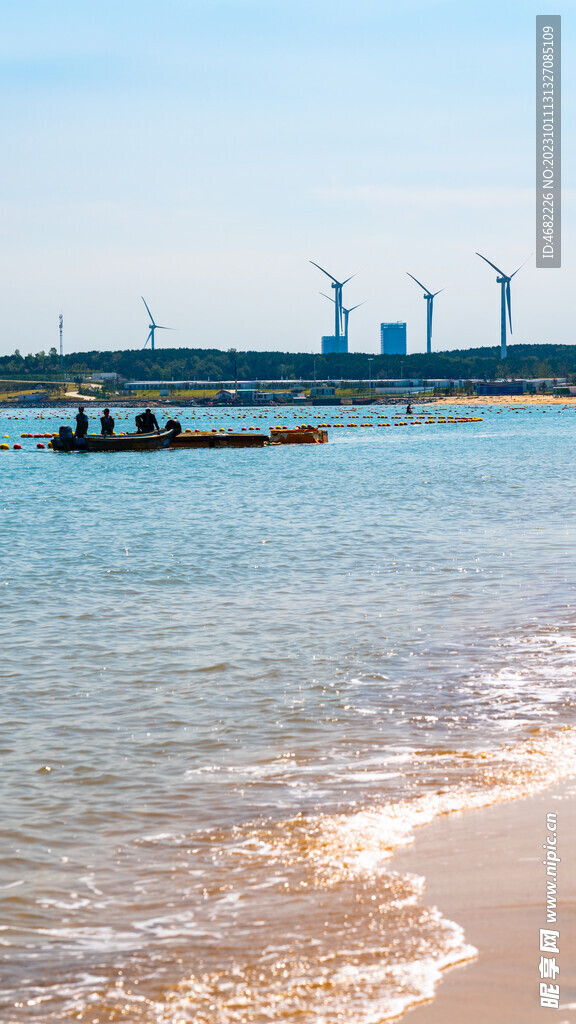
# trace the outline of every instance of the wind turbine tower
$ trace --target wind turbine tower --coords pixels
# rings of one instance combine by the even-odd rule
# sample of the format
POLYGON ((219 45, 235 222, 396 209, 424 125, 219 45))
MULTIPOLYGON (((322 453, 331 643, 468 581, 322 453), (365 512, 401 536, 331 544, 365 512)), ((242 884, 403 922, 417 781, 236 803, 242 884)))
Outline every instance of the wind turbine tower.
POLYGON ((59 329, 60 351, 60 372, 63 376, 63 316, 62 311, 59 315, 59 329))
POLYGON ((149 315, 151 323, 149 325, 149 332, 144 348, 145 349, 150 339, 151 343, 151 350, 155 351, 155 329, 163 329, 174 330, 171 328, 157 325, 154 320, 147 304, 143 296, 142 299, 149 315))
POLYGON ((509 276, 505 275, 499 268, 480 253, 475 253, 491 266, 498 274, 496 281, 501 285, 501 360, 505 360, 507 356, 506 325, 506 308, 508 311, 508 316, 510 331, 512 335, 511 308, 511 293, 510 284, 511 280, 519 270, 523 267, 530 257, 521 264, 513 274, 509 276))
MULTIPOLYGON (((339 350, 340 339, 344 337, 343 332, 343 315, 342 294, 343 286, 356 275, 352 275, 341 283, 324 269, 313 261, 308 261, 322 271, 332 282, 331 287, 335 292, 335 325, 334 340, 336 347, 335 351, 339 350)), ((343 350, 347 352, 347 345, 343 350)))
POLYGON ((407 271, 407 275, 411 277, 423 290, 425 294, 423 296, 427 304, 427 354, 431 353, 432 326, 433 310, 433 301, 436 295, 445 289, 441 289, 435 293, 431 293, 427 288, 412 275, 407 271))
MULTIPOLYGON (((348 326, 349 316, 351 312, 365 303, 360 303, 350 308, 341 307, 343 315, 344 331, 344 336, 346 348, 346 351, 348 351, 348 343, 349 339, 348 330, 348 326)), ((324 293, 320 293, 330 301, 335 302, 335 299, 332 298, 324 293)))

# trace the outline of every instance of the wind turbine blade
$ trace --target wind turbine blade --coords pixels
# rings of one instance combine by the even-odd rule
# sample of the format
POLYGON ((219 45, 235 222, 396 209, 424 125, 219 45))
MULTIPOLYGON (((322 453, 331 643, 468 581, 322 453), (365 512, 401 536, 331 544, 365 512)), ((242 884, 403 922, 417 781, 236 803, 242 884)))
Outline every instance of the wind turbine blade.
POLYGON ((505 275, 503 271, 502 271, 495 265, 480 253, 476 252, 476 256, 477 255, 490 265, 493 269, 497 271, 497 273, 504 277, 508 276, 506 275, 505 275))
POLYGON ((430 291, 420 282, 412 275, 408 272, 407 271, 407 276, 409 276, 427 293, 430 291))
POLYGON ((357 271, 356 273, 352 275, 341 283, 341 287, 356 276, 357 276, 357 271))
POLYGON ((347 310, 348 313, 352 312, 354 310, 364 304, 365 304, 366 299, 363 302, 356 305, 347 310))
POLYGON ((335 299, 333 297, 326 295, 326 293, 319 292, 319 294, 323 295, 325 297, 330 301, 334 303, 335 301, 335 299))
POLYGON ((152 324, 154 324, 154 320, 147 304, 143 297, 142 296, 142 301, 143 301, 146 308, 150 317, 152 324))
POLYGON ((437 291, 437 292, 432 294, 432 299, 438 294, 440 294, 444 289, 444 288, 437 291))
POLYGON ((517 269, 511 276, 510 274, 510 279, 521 269, 526 264, 533 254, 530 254, 530 255, 517 269))
POLYGON ((325 270, 313 261, 309 261, 311 264, 315 266, 323 272, 327 276, 333 281, 337 284, 339 284, 335 278, 325 270))
POLYGON ((176 329, 155 324, 154 326, 155 328, 156 329, 178 330, 176 329))
POLYGON ((509 322, 510 330, 511 335, 512 333, 511 310, 511 296, 510 281, 509 278, 506 282, 506 300, 508 311, 509 322))

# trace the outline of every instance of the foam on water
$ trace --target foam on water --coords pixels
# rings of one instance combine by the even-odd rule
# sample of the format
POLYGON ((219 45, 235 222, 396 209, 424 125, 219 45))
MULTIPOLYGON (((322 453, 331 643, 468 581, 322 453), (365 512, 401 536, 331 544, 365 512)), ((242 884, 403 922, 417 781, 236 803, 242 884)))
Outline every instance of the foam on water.
MULTIPOLYGON (((424 879, 390 870, 393 851, 413 840, 416 829, 439 816, 507 800, 536 791, 573 772, 576 730, 566 728, 497 750, 437 752, 432 758, 461 781, 397 803, 362 808, 354 813, 301 815, 291 819, 250 823, 227 830, 146 834, 133 842, 134 887, 147 895, 140 908, 120 893, 104 905, 94 902, 89 915, 98 918, 100 909, 109 923, 85 928, 71 918, 68 927, 37 930, 81 975, 98 975, 86 995, 84 981, 75 985, 72 968, 65 970, 64 989, 74 996, 75 1019, 90 1022, 96 1005, 111 1021, 126 1013, 136 1022, 166 1022, 178 1020, 240 1024, 248 1006, 253 1020, 281 1020, 299 1013, 307 1019, 371 1021, 392 1018, 409 1006, 431 997, 444 968, 475 956, 459 925, 446 920, 439 909, 425 905, 424 879), (158 913, 150 916, 152 892, 158 913), (185 971, 190 961, 197 965, 193 974, 185 971), (142 997, 140 985, 145 983, 148 995, 142 997), (137 852, 147 850, 143 864, 137 852)), ((56 985, 37 995, 45 1024, 62 1019, 62 993, 56 985)), ((431 772, 431 755, 414 751, 411 764, 431 772)), ((62 909, 81 917, 87 903, 79 901, 62 909)), ((20 1005, 19 992, 11 991, 12 1006, 20 1005)))

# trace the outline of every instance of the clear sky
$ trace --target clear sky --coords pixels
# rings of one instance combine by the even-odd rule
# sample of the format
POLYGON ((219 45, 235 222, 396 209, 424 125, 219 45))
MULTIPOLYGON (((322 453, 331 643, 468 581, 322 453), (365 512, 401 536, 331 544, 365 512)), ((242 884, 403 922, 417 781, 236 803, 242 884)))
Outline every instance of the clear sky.
MULTIPOLYGON (((65 351, 143 347, 148 332, 144 296, 157 322, 178 331, 156 333, 156 345, 319 352, 321 335, 332 333, 332 307, 319 293, 330 282, 307 261, 313 260, 341 279, 358 272, 344 290, 344 305, 365 304, 350 316, 350 351, 379 352, 379 323, 384 320, 407 320, 408 351, 425 351, 425 303, 408 270, 432 290, 445 289, 435 302, 433 347, 439 350, 499 344, 499 291, 494 272, 475 255, 476 249, 510 274, 535 249, 535 16, 547 11, 529 1, 489 0, 473 7, 459 2, 364 0, 101 0, 96 4, 58 0, 6 0, 0 42, 0 98, 3 132, 1 183, 3 309, 0 354, 36 352, 58 344, 58 313, 63 311, 65 351)), ((513 343, 574 343, 574 132, 575 4, 563 2, 550 12, 563 15, 563 267, 537 271, 533 257, 512 282, 513 343)))

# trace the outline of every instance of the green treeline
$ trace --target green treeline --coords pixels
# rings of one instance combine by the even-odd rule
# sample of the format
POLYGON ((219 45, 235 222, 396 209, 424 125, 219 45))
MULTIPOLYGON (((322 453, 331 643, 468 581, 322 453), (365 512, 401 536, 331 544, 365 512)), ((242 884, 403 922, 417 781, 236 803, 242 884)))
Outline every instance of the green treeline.
MULTIPOLYGON (((338 379, 347 380, 389 378, 452 378, 489 380, 502 377, 574 377, 576 373, 576 345, 535 345, 510 345, 507 360, 501 362, 499 347, 457 350, 428 354, 420 353, 404 356, 386 356, 361 353, 318 355, 303 353, 221 351, 216 349, 158 349, 154 351, 126 350, 111 352, 96 351, 67 354, 64 358, 64 373, 69 377, 94 372, 115 372, 130 380, 194 380, 217 381, 238 379, 253 381, 303 379, 338 379)), ((18 350, 11 356, 0 357, 0 378, 58 380, 61 376, 58 352, 53 348, 48 351, 22 357, 18 350)))

